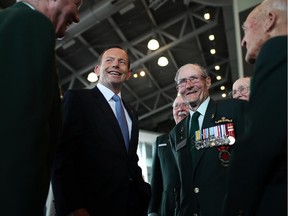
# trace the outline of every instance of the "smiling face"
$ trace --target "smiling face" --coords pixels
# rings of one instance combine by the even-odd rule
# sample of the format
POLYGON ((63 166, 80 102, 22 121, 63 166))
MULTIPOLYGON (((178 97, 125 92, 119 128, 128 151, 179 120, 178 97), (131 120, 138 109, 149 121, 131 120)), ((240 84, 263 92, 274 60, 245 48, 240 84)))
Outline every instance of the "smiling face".
POLYGON ((110 48, 103 53, 100 64, 96 65, 95 69, 94 70, 98 77, 99 75, 99 83, 100 83, 113 91, 113 92, 118 93, 120 92, 121 87, 124 82, 130 78, 131 73, 129 69, 129 65, 128 56, 126 52, 122 49, 118 48, 110 48))
POLYGON ((81 5, 82 5, 82 0, 49 0, 48 3, 48 9, 45 13, 54 25, 56 37, 59 38, 63 38, 68 27, 70 25, 74 22, 74 23, 78 23, 80 20, 79 10, 81 5))
POLYGON ((184 100, 189 102, 191 109, 195 111, 206 99, 209 95, 209 89, 211 85, 211 81, 210 77, 206 76, 199 65, 192 64, 188 64, 181 67, 178 72, 177 83, 183 83, 179 85, 178 84, 177 90, 178 88, 178 93, 181 95, 184 100))
POLYGON ((186 117, 189 115, 189 103, 184 101, 181 96, 177 96, 175 100, 174 99, 173 108, 173 115, 175 123, 177 124, 181 121, 186 117))

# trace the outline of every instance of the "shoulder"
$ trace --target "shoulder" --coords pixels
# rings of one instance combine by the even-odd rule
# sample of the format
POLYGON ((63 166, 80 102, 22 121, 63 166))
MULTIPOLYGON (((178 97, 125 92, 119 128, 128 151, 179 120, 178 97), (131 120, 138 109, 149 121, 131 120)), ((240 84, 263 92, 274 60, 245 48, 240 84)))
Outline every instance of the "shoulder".
POLYGON ((286 63, 287 66, 287 41, 288 37, 286 36, 279 36, 270 39, 265 43, 264 44, 260 51, 254 66, 256 72, 259 71, 263 74, 262 70, 263 71, 270 71, 269 68, 272 67, 278 67, 279 65, 283 65, 286 63), (273 56, 273 58, 270 57, 273 56))
POLYGON ((228 107, 233 106, 231 107, 235 106, 239 106, 247 104, 248 102, 244 100, 236 99, 228 98, 230 99, 225 99, 217 101, 216 104, 217 107, 221 107, 230 106, 228 107))
POLYGON ((161 143, 166 142, 164 143, 168 142, 169 137, 168 134, 165 134, 161 135, 156 138, 156 142, 158 143, 163 142, 161 143))
POLYGON ((248 105, 248 102, 244 100, 236 99, 223 99, 225 100, 220 100, 216 102, 216 113, 220 114, 225 113, 230 115, 234 115, 236 116, 241 113, 243 114, 246 110, 248 105))
POLYGON ((79 99, 87 97, 93 94, 92 90, 90 89, 69 89, 71 90, 67 90, 64 94, 64 98, 63 96, 64 101, 66 100, 79 99))
MULTIPOLYGON (((267 51, 273 49, 278 49, 280 47, 287 47, 284 45, 287 45, 287 41, 288 37, 286 36, 276 36, 278 37, 274 37, 270 39, 265 43, 264 44, 261 50, 262 51, 267 51)), ((282 49, 283 52, 286 49, 282 49)), ((282 50, 277 50, 280 51, 282 50)))
POLYGON ((21 19, 21 26, 30 25, 30 29, 31 27, 31 25, 38 23, 49 25, 53 30, 53 25, 51 21, 50 21, 48 17, 41 13, 36 10, 31 9, 30 7, 21 2, 19 2, 4 10, 3 9, 3 13, 5 13, 5 16, 9 22, 14 22, 19 25, 19 19, 21 19))

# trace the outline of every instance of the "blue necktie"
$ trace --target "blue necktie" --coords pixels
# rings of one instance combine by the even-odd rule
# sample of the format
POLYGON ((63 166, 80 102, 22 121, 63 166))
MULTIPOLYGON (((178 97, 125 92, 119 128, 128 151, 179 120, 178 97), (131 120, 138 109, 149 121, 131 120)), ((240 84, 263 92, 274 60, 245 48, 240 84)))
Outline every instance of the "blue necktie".
POLYGON ((116 115, 119 125, 121 129, 122 133, 125 143, 126 150, 128 151, 129 145, 129 138, 128 125, 126 119, 124 110, 121 102, 121 98, 117 95, 114 95, 112 98, 112 100, 114 100, 116 104, 115 106, 116 110, 116 115))

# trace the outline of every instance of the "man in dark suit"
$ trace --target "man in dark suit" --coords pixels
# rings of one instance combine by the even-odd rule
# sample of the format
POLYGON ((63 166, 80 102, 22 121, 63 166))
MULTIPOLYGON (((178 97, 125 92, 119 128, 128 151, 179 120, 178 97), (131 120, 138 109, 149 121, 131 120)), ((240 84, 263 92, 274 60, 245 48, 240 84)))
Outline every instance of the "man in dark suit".
POLYGON ((225 192, 225 181, 235 139, 243 132, 244 118, 244 112, 247 102, 242 100, 230 99, 219 101, 215 101, 209 97, 209 88, 211 84, 211 79, 205 69, 196 64, 186 64, 179 69, 176 75, 175 80, 177 84, 178 93, 183 97, 184 101, 188 101, 190 106, 190 115, 174 127, 169 136, 171 141, 173 152, 175 156, 179 172, 181 185, 180 196, 180 207, 178 215, 185 216, 197 215, 204 216, 220 216, 225 192))
POLYGON ((62 120, 61 109, 61 103, 59 87, 55 64, 55 37, 63 37, 68 23, 79 22, 79 12, 76 6, 82 3, 77 0, 73 1, 55 0, 53 5, 41 0, 28 0, 19 2, 10 7, 0 11, 0 69, 1 77, 0 82, 1 112, 0 123, 0 197, 1 215, 8 216, 22 216, 42 215, 48 191, 52 164, 57 144, 60 137, 62 120))
MULTIPOLYGON (((172 152, 168 134, 165 134, 157 137, 155 144, 153 146, 154 152, 152 165, 151 180, 152 195, 151 200, 149 205, 148 216, 175 216, 176 207, 179 202, 179 195, 180 181, 178 171, 176 164, 175 159, 172 152)), ((188 116, 189 112, 189 103, 183 101, 182 96, 177 96, 173 103, 173 115, 175 123, 178 124, 182 120, 188 116)))
POLYGON ((129 143, 125 143, 125 135, 123 136, 116 117, 117 111, 116 103, 113 99, 115 94, 121 97, 121 88, 124 82, 129 79, 131 73, 129 69, 130 64, 127 53, 124 49, 118 46, 112 46, 107 49, 99 56, 98 63, 95 68, 95 72, 99 77, 99 81, 94 89, 74 90, 69 90, 64 96, 64 130, 62 143, 56 157, 55 167, 52 180, 53 191, 56 204, 56 211, 57 215, 90 216, 102 215, 111 216, 119 215, 132 216, 138 216, 147 215, 148 206, 151 194, 151 190, 150 185, 143 180, 141 168, 137 165, 138 159, 136 152, 138 144, 138 138, 139 132, 137 116, 136 112, 126 103, 122 100, 122 104, 125 108, 125 116, 129 131, 129 143))
POLYGON ((245 34, 241 45, 247 49, 245 60, 249 63, 254 64, 254 72, 251 85, 251 94, 248 106, 246 121, 245 134, 237 143, 231 163, 228 178, 228 191, 224 208, 224 216, 264 216, 268 215, 287 216, 287 0, 267 0, 255 8, 248 16, 243 26, 245 34))

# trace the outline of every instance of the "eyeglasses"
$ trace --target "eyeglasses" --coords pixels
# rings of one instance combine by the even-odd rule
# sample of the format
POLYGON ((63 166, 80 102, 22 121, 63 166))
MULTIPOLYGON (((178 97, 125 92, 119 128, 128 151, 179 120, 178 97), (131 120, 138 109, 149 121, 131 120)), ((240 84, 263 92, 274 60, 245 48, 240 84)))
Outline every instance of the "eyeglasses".
POLYGON ((247 94, 249 90, 249 86, 240 86, 239 89, 231 91, 232 92, 229 92, 228 96, 232 98, 237 94, 238 91, 241 95, 246 94, 247 94))
POLYGON ((189 107, 189 103, 187 102, 183 102, 185 103, 176 103, 172 105, 173 109, 177 109, 181 107, 189 107))
POLYGON ((202 75, 200 76, 191 76, 188 78, 179 79, 177 82, 177 88, 186 86, 188 80, 193 83, 196 83, 203 79, 207 78, 207 77, 202 75))

